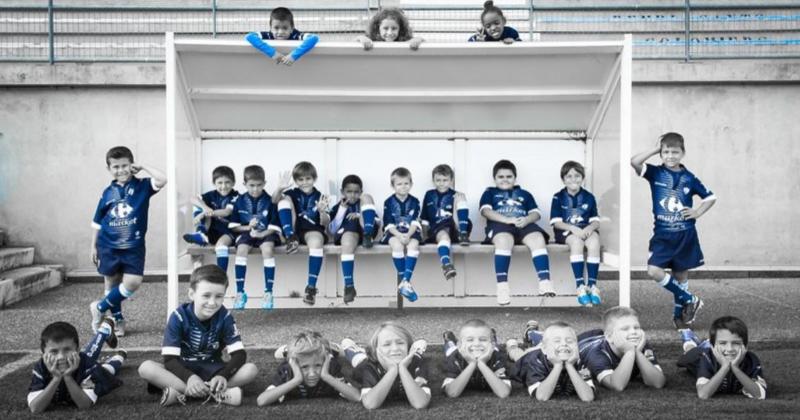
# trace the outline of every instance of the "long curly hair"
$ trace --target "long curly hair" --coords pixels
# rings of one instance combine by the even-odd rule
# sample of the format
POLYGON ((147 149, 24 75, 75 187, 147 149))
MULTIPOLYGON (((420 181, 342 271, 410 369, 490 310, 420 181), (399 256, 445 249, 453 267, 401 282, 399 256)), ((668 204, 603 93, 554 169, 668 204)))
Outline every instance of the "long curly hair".
POLYGON ((373 41, 384 41, 380 36, 379 28, 382 21, 386 19, 391 19, 397 22, 399 27, 399 32, 396 41, 399 42, 403 42, 408 41, 413 38, 413 33, 407 18, 401 10, 397 8, 383 8, 371 18, 366 31, 366 36, 373 41))

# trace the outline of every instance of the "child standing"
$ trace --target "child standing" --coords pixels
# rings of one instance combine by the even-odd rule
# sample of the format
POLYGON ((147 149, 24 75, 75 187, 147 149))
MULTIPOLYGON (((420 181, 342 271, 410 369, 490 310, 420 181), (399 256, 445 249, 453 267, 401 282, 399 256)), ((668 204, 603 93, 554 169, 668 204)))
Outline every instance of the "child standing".
POLYGON ((263 190, 266 184, 264 169, 256 164, 244 168, 244 182, 247 192, 236 199, 229 226, 235 232, 241 233, 236 242, 236 250, 235 271, 237 291, 233 309, 240 310, 245 308, 248 299, 245 288, 248 254, 252 247, 260 248, 263 260, 265 285, 264 300, 262 304, 263 309, 269 310, 274 307, 273 288, 275 276, 275 270, 274 247, 280 244, 277 209, 270 195, 263 190))
POLYGON ((435 188, 426 192, 423 201, 421 220, 423 227, 427 227, 427 242, 436 243, 439 257, 445 279, 449 280, 455 277, 457 273, 451 259, 451 254, 450 250, 451 240, 457 238, 462 246, 468 246, 472 225, 469 216, 465 194, 453 190, 454 170, 448 165, 442 164, 435 167, 432 172, 432 177, 435 188))
POLYGON ((506 20, 501 9, 495 6, 493 1, 486 1, 481 16, 481 26, 476 33, 469 38, 468 42, 496 42, 501 41, 506 44, 511 44, 516 41, 521 41, 517 30, 511 27, 505 26, 506 20))
POLYGON ((181 305, 170 315, 164 336, 162 351, 164 358, 163 364, 148 360, 142 363, 138 369, 139 375, 151 385, 163 391, 161 404, 165 406, 179 402, 184 403, 187 396, 194 398, 213 398, 218 402, 230 405, 241 405, 241 387, 255 379, 258 369, 253 363, 246 363, 246 353, 232 314, 222 305, 228 284, 227 274, 215 265, 205 265, 194 270, 190 279, 189 302, 181 305), (224 363, 221 358, 224 349, 230 357, 230 361, 224 363))
POLYGON ((166 176, 158 170, 151 167, 135 163, 131 150, 123 146, 118 146, 110 149, 106 154, 107 168, 113 179, 111 183, 104 191, 98 203, 92 223, 95 233, 92 237, 91 248, 91 257, 99 272, 104 278, 106 292, 104 298, 91 303, 92 329, 96 332, 105 312, 111 311, 116 321, 117 336, 125 336, 126 328, 121 306, 124 300, 132 296, 142 283, 145 260, 145 237, 148 226, 149 199, 167 184, 166 176), (152 177, 138 178, 134 176, 141 172, 149 173, 152 177))
POLYGON ((581 187, 586 173, 584 168, 579 162, 569 161, 563 164, 560 173, 565 187, 553 196, 551 207, 550 224, 553 225, 556 243, 569 245, 571 266, 576 280, 578 302, 582 305, 592 304, 599 305, 601 300, 596 284, 600 262, 600 243, 598 231, 599 221, 596 201, 594 195, 581 187), (588 281, 584 285, 584 247, 588 253, 586 260, 586 270, 588 274, 588 281))
POLYGON ((542 217, 533 195, 516 184, 517 171, 515 165, 507 160, 500 160, 493 166, 494 187, 487 188, 480 200, 480 212, 487 219, 485 243, 492 243, 495 247, 495 268, 497 280, 497 300, 500 305, 508 305, 510 301, 510 291, 507 281, 513 247, 516 244, 524 244, 530 249, 534 268, 539 278, 539 294, 545 296, 556 296, 550 280, 549 259, 546 248, 549 235, 535 223, 542 217))
POLYGON ((655 148, 635 155, 631 160, 631 164, 635 171, 650 183, 654 221, 654 232, 649 244, 648 275, 674 295, 673 322, 676 328, 680 329, 692 324, 704 301, 688 291, 688 278, 689 270, 704 265, 704 259, 695 226, 696 220, 708 211, 715 203, 716 197, 702 182, 680 162, 685 155, 684 138, 678 133, 669 132, 660 137, 655 148), (653 155, 659 155, 663 163, 658 166, 644 163, 653 155), (701 196, 702 202, 698 208, 693 208, 693 195, 701 196), (670 269, 671 273, 667 274, 666 269, 670 269))
POLYGON ((362 44, 365 50, 370 50, 373 46, 373 42, 408 42, 411 50, 417 50, 424 39, 414 36, 408 20, 400 9, 394 8, 383 8, 370 19, 365 35, 361 35, 356 38, 356 41, 362 44))
POLYGON ((395 193, 385 200, 383 214, 384 235, 381 244, 389 244, 392 250, 392 259, 397 272, 398 287, 399 293, 411 302, 416 301, 418 297, 410 282, 419 254, 419 245, 421 241, 420 206, 419 200, 410 194, 410 190, 413 184, 411 173, 407 168, 399 167, 392 171, 390 181, 395 193))
POLYGON ((205 246, 211 243, 215 244, 215 251, 217 259, 217 264, 227 272, 229 259, 229 247, 233 244, 235 237, 229 226, 229 218, 233 211, 235 201, 239 194, 234 188, 235 182, 235 173, 229 166, 218 166, 212 172, 212 179, 215 189, 207 192, 197 197, 192 199, 194 221, 196 228, 196 233, 183 235, 183 239, 189 243, 205 246))
POLYGON ((459 330, 458 338, 450 331, 444 331, 445 373, 445 378, 442 385, 444 392, 450 397, 459 397, 467 387, 483 390, 490 389, 501 399, 509 396, 511 391, 511 382, 506 373, 507 355, 498 349, 494 332, 483 320, 473 319, 464 323, 459 330))
POLYGON ((330 223, 328 229, 334 239, 334 245, 341 245, 341 265, 344 284, 344 303, 352 303, 356 296, 356 290, 354 284, 354 254, 359 242, 366 248, 371 248, 379 230, 380 220, 376 228, 376 210, 372 196, 362 193, 363 187, 362 180, 356 175, 348 175, 343 178, 341 190, 342 198, 329 212, 330 223))
POLYGON ((314 34, 300 32, 294 27, 293 13, 287 8, 283 7, 279 7, 272 10, 270 16, 270 31, 264 32, 249 32, 245 38, 251 45, 269 57, 275 60, 276 64, 283 64, 290 66, 313 48, 319 40, 318 36, 314 34), (267 40, 299 40, 304 41, 288 55, 284 55, 276 51, 276 49, 268 44, 267 40))

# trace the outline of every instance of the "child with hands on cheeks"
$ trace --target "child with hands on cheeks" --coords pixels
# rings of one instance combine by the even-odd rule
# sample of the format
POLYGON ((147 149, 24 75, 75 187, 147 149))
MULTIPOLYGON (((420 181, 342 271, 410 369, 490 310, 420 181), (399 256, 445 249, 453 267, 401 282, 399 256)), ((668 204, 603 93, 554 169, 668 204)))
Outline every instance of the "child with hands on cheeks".
POLYGON ((384 8, 374 15, 371 19, 366 30, 366 33, 357 37, 356 41, 362 44, 365 50, 370 50, 373 46, 373 42, 408 42, 411 50, 417 50, 424 39, 419 37, 414 37, 410 26, 408 20, 400 9, 394 8, 384 8))
POLYGON ((460 329, 458 340, 451 331, 445 331, 444 335, 445 345, 445 378, 442 386, 446 394, 450 397, 459 397, 467 387, 481 390, 490 389, 500 398, 507 398, 511 391, 511 383, 506 373, 507 355, 498 349, 493 330, 483 321, 478 319, 473 319, 463 324, 460 329))

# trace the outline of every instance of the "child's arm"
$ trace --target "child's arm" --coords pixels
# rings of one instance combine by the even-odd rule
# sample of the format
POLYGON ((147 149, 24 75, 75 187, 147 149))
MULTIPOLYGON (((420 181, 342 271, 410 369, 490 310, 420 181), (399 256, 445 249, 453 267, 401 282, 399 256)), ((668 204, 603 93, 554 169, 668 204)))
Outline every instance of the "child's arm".
POLYGON ((154 189, 159 190, 164 187, 167 183, 167 179, 165 174, 159 170, 155 168, 141 164, 132 164, 131 167, 134 175, 141 171, 145 171, 151 176, 152 182, 154 189))
POLYGON ((320 199, 317 203, 317 210, 319 214, 320 226, 327 227, 330 222, 330 216, 328 212, 329 202, 329 197, 326 195, 322 195, 320 199))
POLYGON ((63 373, 63 380, 70 396, 72 400, 79 409, 83 409, 90 408, 95 402, 96 398, 91 398, 75 380, 71 375, 78 369, 80 362, 80 353, 74 352, 67 357, 68 368, 63 373))
POLYGON ((642 152, 638 154, 633 156, 631 160, 631 165, 637 174, 643 174, 644 165, 645 161, 651 157, 659 154, 661 150, 660 139, 659 139, 655 147, 642 152))
MULTIPOLYGON (((56 368, 56 362, 55 357, 45 352, 42 357, 43 361, 45 367, 52 377, 49 383, 42 389, 30 392, 28 395, 28 404, 32 413, 40 413, 46 410, 51 402, 53 397, 61 382, 62 378, 62 374, 56 368)), ((34 377, 32 382, 31 389, 37 389, 41 388, 43 380, 42 376, 34 368, 34 377)))
POLYGON ((360 35, 356 37, 355 41, 363 45, 364 50, 368 50, 372 49, 373 45, 373 41, 368 37, 365 35, 360 35))
POLYGON ((477 360, 473 359, 468 364, 457 377, 452 379, 444 388, 445 394, 449 397, 459 397, 467 385, 471 376, 477 368, 477 360))
POLYGON ((765 398, 765 391, 759 383, 755 381, 740 369, 739 365, 743 356, 746 352, 746 350, 742 349, 740 354, 735 361, 731 363, 731 370, 739 381, 743 386, 743 392, 752 398, 763 399, 765 398))
POLYGON ((644 355, 643 351, 646 341, 644 334, 635 349, 635 360, 640 372, 645 385, 658 389, 662 388, 665 385, 666 379, 662 371, 655 365, 644 355))
POLYGON ((722 382, 728 374, 730 370, 730 364, 728 363, 720 366, 720 368, 710 379, 706 378, 698 378, 696 385, 697 394, 699 398, 704 400, 712 397, 717 391, 722 382))
POLYGON ((614 369, 612 373, 602 378, 601 383, 608 388, 617 391, 623 391, 629 383, 633 367, 636 361, 636 350, 634 346, 630 345, 625 348, 623 356, 620 361, 619 365, 614 369))
POLYGON ((716 199, 711 199, 707 200, 702 200, 700 207, 696 209, 692 208, 684 208, 681 212, 684 218, 688 220, 691 219, 698 219, 710 209, 716 203, 716 199))
POLYGON ((99 229, 93 229, 93 233, 91 239, 91 248, 90 252, 92 263, 96 266, 98 265, 99 261, 97 247, 97 241, 100 231, 99 229))
POLYGON ((361 400, 364 407, 370 410, 379 408, 382 405, 391 389, 394 382, 398 375, 398 366, 393 364, 387 371, 377 384, 373 387, 365 394, 362 395, 361 400))
POLYGON ((541 381, 536 389, 535 395, 538 401, 546 401, 550 399, 554 391, 564 367, 564 363, 560 360, 556 360, 551 371, 545 379, 541 381))
POLYGON ((501 399, 508 397, 511 391, 511 387, 510 382, 504 380, 498 377, 497 373, 490 368, 486 363, 486 362, 491 356, 493 350, 490 349, 488 356, 483 357, 477 361, 477 367, 494 393, 501 399))
POLYGON ((270 405, 281 400, 281 398, 292 390, 296 388, 302 383, 303 379, 302 371, 294 358, 289 358, 289 364, 292 370, 292 378, 288 381, 276 386, 267 389, 258 396, 257 401, 258 406, 270 405))
POLYGON ((569 360, 564 364, 571 382, 577 394, 582 401, 587 402, 593 401, 595 397, 595 393, 594 388, 587 383, 585 378, 578 371, 574 363, 569 360))
POLYGON ((418 50, 419 46, 424 42, 424 39, 420 37, 414 37, 408 41, 410 49, 415 51, 418 50))
POLYGON ((272 195, 272 200, 273 204, 277 205, 285 195, 284 196, 284 192, 292 186, 293 179, 292 178, 292 172, 290 171, 279 172, 279 183, 276 188, 272 195))
POLYGON ((208 214, 214 211, 203 201, 202 196, 195 196, 190 200, 192 205, 200 208, 203 210, 203 214, 204 216, 208 216, 208 214))
POLYGON ((254 47, 270 58, 272 58, 278 64, 282 61, 283 55, 274 48, 264 41, 259 33, 255 32, 251 32, 246 35, 245 39, 254 47))
POLYGON ((483 207, 480 211, 481 215, 484 216, 487 220, 505 224, 511 224, 514 219, 506 216, 502 215, 489 207, 483 207))
POLYGON ((405 359, 398 364, 398 370, 400 378, 408 400, 412 407, 419 409, 426 408, 431 400, 431 395, 423 390, 421 386, 415 379, 408 370, 408 366, 413 358, 418 356, 412 351, 405 359))
POLYGON ((298 60, 304 55, 314 48, 318 41, 319 41, 319 37, 315 34, 305 34, 302 43, 296 48, 288 55, 282 60, 283 64, 291 66, 294 62, 298 60))
POLYGON ((329 385, 338 392, 341 396, 350 401, 357 402, 361 399, 360 390, 339 378, 333 376, 330 372, 330 363, 333 357, 330 353, 327 356, 322 368, 321 375, 321 380, 329 385))

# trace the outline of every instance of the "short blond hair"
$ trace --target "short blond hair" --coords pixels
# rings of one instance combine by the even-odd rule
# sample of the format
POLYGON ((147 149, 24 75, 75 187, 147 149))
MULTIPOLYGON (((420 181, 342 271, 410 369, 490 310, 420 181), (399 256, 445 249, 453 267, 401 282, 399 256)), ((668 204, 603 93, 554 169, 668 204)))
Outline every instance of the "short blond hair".
POLYGON ((634 309, 620 306, 616 306, 611 308, 604 312, 603 317, 603 325, 604 333, 608 333, 612 328, 614 323, 615 323, 620 319, 626 317, 635 317, 638 321, 638 313, 634 309))
POLYGON ((413 341, 411 333, 405 328, 399 324, 393 321, 388 321, 381 324, 373 333, 370 339, 367 349, 367 354, 370 359, 374 361, 378 361, 376 350, 378 346, 378 335, 385 330, 391 331, 403 338, 406 342, 406 350, 408 351, 413 341))
POLYGON ((287 356, 290 358, 299 358, 315 356, 320 357, 324 359, 329 350, 330 346, 329 342, 319 332, 308 330, 303 330, 295 335, 287 346, 287 356))

